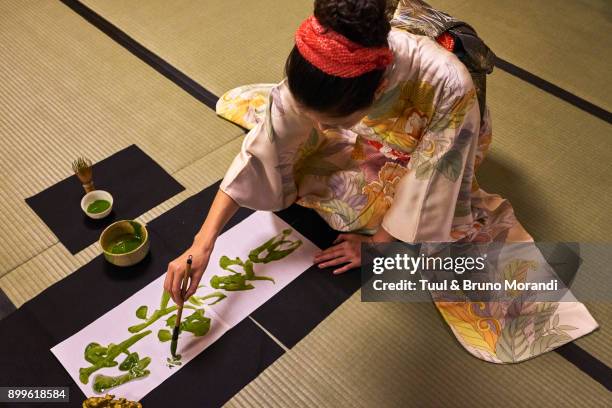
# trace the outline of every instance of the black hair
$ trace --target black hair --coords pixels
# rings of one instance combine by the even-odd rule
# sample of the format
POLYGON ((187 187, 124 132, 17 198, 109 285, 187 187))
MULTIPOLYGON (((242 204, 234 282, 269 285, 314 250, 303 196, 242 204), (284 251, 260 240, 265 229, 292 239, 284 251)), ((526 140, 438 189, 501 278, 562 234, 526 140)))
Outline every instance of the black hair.
MULTIPOLYGON (((353 78, 343 78, 327 74, 308 62, 294 45, 285 65, 285 72, 290 90, 297 101, 312 110, 339 117, 346 116, 371 105, 378 87, 384 74, 384 69, 374 70, 353 78)), ((388 46, 387 37, 390 30, 390 25, 387 15, 387 0, 316 0, 314 6, 314 15, 322 26, 340 33, 355 43, 368 47, 388 46)))

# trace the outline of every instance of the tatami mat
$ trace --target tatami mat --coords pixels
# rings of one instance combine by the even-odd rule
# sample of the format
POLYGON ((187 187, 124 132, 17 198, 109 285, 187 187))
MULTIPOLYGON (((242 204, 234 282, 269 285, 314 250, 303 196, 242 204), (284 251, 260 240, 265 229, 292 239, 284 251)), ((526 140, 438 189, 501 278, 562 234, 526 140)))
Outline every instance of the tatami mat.
MULTIPOLYGON (((151 0, 141 3, 112 0, 84 0, 83 2, 131 36, 217 95, 243 83, 276 82, 282 75, 282 69, 287 53, 291 49, 293 32, 301 20, 312 11, 312 1, 300 0, 279 4, 272 0, 249 2, 231 0, 222 2, 193 0, 177 0, 170 5, 162 0, 151 0)), ((510 0, 496 1, 494 5, 485 0, 431 0, 431 4, 472 24, 491 47, 502 58, 609 111, 612 107, 609 62, 612 58, 612 47, 600 39, 612 36, 612 6, 605 0, 564 1, 562 5, 556 0, 517 3, 510 0)))
POLYGON ((534 1, 498 0, 431 0, 430 4, 454 16, 470 23, 498 56, 586 100, 607 110, 612 112, 612 77, 610 69, 612 58, 612 48, 606 39, 612 38, 612 3, 608 0, 582 0, 578 1, 540 0, 534 1))
POLYGON ((212 111, 156 72, 59 2, 25 2, 9 0, 0 2, 0 98, 2 105, 0 112, 0 135, 2 142, 0 157, 0 196, 3 206, 0 216, 0 276, 23 264, 57 242, 56 238, 26 204, 23 200, 71 174, 70 162, 82 154, 97 161, 135 142, 170 173, 174 173, 241 134, 240 129, 215 117, 212 111))
MULTIPOLYGON (((0 215, 0 275, 0 287, 18 306, 97 255, 95 244, 73 257, 67 252, 22 200, 70 174, 69 163, 76 154, 86 154, 96 161, 136 142, 188 189, 140 217, 146 222, 220 178, 239 146, 241 131, 214 117, 214 113, 140 61, 59 2, 20 2, 12 0, 0 2, 0 97, 7 109, 0 111, 0 135, 7 145, 0 154, 0 197, 6 204, 0 215)), ((554 352, 517 365, 501 366, 480 362, 462 349, 431 304, 363 304, 358 293, 229 402, 228 406, 487 406, 608 406, 611 396, 602 386, 554 352)), ((609 216, 612 187, 607 178, 611 170, 610 125, 498 69, 489 80, 489 101, 493 115, 494 139, 492 151, 479 176, 483 188, 509 197, 525 227, 540 241, 606 241, 612 226, 609 216)), ((278 81, 282 76, 282 68, 297 24, 311 12, 311 1, 274 2, 206 1, 191 0, 132 2, 113 0, 85 0, 89 6, 157 54, 215 94, 245 83, 278 81)), ((609 30, 609 11, 604 11, 604 2, 585 0, 563 6, 575 19, 564 18, 560 7, 549 0, 510 6, 509 2, 431 0, 473 23, 499 56, 610 110, 609 86, 602 69, 610 54, 597 30, 609 30), (565 25, 574 35, 550 39, 565 25), (514 35, 513 44, 506 44, 508 32, 514 35), (547 45, 550 52, 538 54, 547 45)), ((611 303, 592 303, 588 306, 602 328, 576 343, 612 367, 610 346, 611 303)))
POLYGON ((464 351, 441 321, 433 304, 361 303, 357 293, 339 308, 314 331, 264 372, 228 403, 230 407, 340 406, 345 407, 481 407, 489 406, 520 407, 532 406, 553 407, 604 407, 610 404, 610 393, 556 353, 550 353, 520 364, 500 366, 479 361, 464 351))
POLYGON ((612 134, 612 126, 538 89, 523 81, 497 69, 488 79, 487 96, 493 119, 493 141, 490 154, 484 162, 479 172, 478 178, 485 190, 499 193, 511 201, 516 210, 518 217, 535 239, 545 241, 607 241, 612 230, 612 220, 609 216, 612 206, 606 198, 612 196, 612 184, 605 181, 612 172, 612 150, 610 146, 612 134))
POLYGON ((81 1, 139 42, 209 90, 218 95, 232 88, 246 83, 277 82, 282 78, 285 60, 293 45, 293 32, 300 22, 312 12, 312 0, 295 0, 280 3, 274 0, 245 1, 237 0, 214 1, 188 0, 175 0, 170 3, 163 0, 150 0, 143 2, 96 0, 81 1))

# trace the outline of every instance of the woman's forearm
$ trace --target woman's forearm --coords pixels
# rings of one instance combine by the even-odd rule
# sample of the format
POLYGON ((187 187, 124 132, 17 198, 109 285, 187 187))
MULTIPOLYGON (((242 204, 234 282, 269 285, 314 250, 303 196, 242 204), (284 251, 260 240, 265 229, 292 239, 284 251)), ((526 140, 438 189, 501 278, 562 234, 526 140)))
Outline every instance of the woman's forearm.
POLYGON ((219 188, 212 205, 202 226, 194 239, 194 244, 203 247, 203 248, 212 250, 214 243, 220 232, 228 221, 236 212, 239 208, 239 205, 227 194, 220 189, 219 188))
POLYGON ((395 238, 384 229, 381 225, 377 231, 371 238, 372 242, 375 243, 386 243, 395 241, 395 238))

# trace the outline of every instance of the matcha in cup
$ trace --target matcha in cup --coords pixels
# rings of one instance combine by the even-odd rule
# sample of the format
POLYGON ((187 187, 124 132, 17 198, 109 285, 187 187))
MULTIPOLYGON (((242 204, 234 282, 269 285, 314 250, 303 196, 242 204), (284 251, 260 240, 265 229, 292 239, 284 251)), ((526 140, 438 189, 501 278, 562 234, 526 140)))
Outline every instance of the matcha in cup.
POLYGON ((102 190, 94 190, 84 195, 81 201, 81 207, 87 216, 94 219, 100 219, 105 217, 111 212, 113 204, 113 198, 111 194, 102 190))
POLYGON ((102 233, 99 242, 106 260, 112 264, 119 266, 131 266, 141 261, 147 254, 149 250, 149 243, 148 232, 145 226, 138 221, 126 220, 122 220, 109 225, 102 233))

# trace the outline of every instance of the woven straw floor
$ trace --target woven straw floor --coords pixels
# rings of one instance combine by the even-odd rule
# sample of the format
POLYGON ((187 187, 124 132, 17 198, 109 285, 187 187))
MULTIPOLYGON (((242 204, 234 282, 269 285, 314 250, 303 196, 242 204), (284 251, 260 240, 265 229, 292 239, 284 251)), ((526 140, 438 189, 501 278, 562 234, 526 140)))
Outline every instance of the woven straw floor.
MULTIPOLYGON (((71 174, 69 163, 79 153, 97 161, 135 142, 186 187, 185 191, 139 217, 148 221, 220 178, 240 146, 242 130, 218 118, 211 111, 58 1, 25 2, 6 0, 0 3, 0 135, 3 147, 0 153, 0 198, 4 202, 0 215, 0 288, 17 307, 98 255, 95 244, 72 257, 23 200, 71 174)), ((358 292, 305 338, 232 399, 227 406, 465 406, 497 404, 512 406, 607 406, 611 395, 599 384, 554 352, 521 364, 501 367, 478 361, 462 350, 431 304, 361 304, 358 292)), ((612 227, 611 211, 612 133, 609 124, 499 69, 489 79, 488 100, 494 119, 494 145, 478 176, 484 188, 509 198, 526 229, 539 241, 607 241, 612 227)), ((292 45, 293 30, 311 11, 311 2, 301 0, 289 2, 228 0, 221 2, 191 0, 161 1, 85 0, 85 4, 217 96, 231 87, 254 82, 274 82, 281 78, 285 58, 292 45)), ((471 23, 499 56, 603 108, 612 110, 612 87, 608 70, 612 49, 601 40, 612 35, 612 9, 604 0, 556 1, 525 2, 470 0, 457 1, 437 0, 431 3, 471 23)), ((587 305, 602 328, 576 343, 611 367, 612 304, 591 302, 587 305)))

